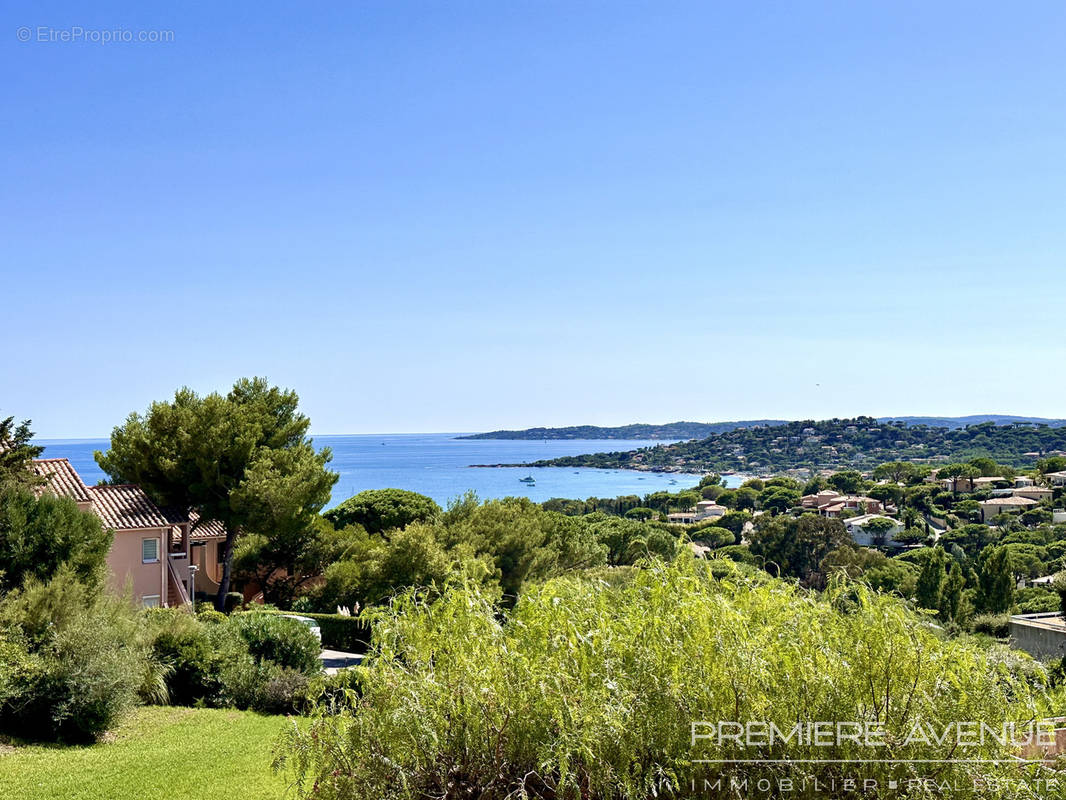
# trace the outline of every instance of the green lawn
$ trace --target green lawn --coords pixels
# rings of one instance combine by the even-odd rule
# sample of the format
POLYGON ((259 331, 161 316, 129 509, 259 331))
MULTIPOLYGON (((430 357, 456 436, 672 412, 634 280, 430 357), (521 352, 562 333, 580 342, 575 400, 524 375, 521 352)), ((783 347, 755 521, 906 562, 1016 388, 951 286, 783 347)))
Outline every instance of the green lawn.
POLYGON ((0 744, 0 797, 4 800, 239 800, 276 800, 284 795, 285 781, 270 771, 273 741, 289 722, 283 717, 225 710, 166 707, 147 707, 136 710, 105 742, 89 746, 0 744))

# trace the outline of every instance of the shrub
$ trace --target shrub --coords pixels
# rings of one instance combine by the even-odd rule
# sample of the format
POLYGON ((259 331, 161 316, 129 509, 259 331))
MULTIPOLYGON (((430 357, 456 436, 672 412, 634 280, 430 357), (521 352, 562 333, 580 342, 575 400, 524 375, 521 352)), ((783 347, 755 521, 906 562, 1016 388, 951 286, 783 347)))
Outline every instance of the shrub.
MULTIPOLYGON (((211 636, 212 625, 205 625, 199 618, 213 612, 202 612, 194 618, 182 609, 153 609, 147 615, 153 655, 158 661, 170 666, 166 681, 170 702, 179 705, 190 705, 200 702, 216 705, 222 689, 220 671, 224 657, 220 645, 225 637, 221 632, 216 636, 211 636)), ((230 646, 229 653, 240 652, 230 646)))
POLYGON ((301 709, 305 713, 320 712, 334 714, 353 705, 359 694, 359 669, 342 669, 333 675, 325 674, 312 678, 305 689, 301 709))
POLYGON ((321 645, 326 648, 357 653, 365 653, 369 645, 370 637, 370 630, 368 622, 361 617, 336 614, 330 614, 303 612, 293 612, 314 620, 319 624, 322 637, 321 645))
POLYGON ((1005 614, 998 615, 988 614, 981 614, 974 617, 973 624, 974 632, 988 635, 997 638, 1006 638, 1009 634, 1009 615, 1005 614))
POLYGON ((148 653, 134 609, 123 602, 101 595, 82 584, 71 570, 62 569, 47 584, 29 580, 22 589, 8 595, 0 606, 4 632, 0 680, 0 728, 27 738, 88 741, 108 729, 138 702, 138 693, 144 683, 148 665, 148 653))
POLYGON ((322 644, 301 622, 270 614, 245 613, 231 616, 226 623, 244 639, 250 655, 257 661, 268 660, 278 665, 304 672, 316 672, 320 667, 319 656, 322 644))
MULTIPOLYGON (((528 588, 506 615, 472 584, 453 587, 431 605, 410 592, 376 614, 372 655, 359 671, 360 694, 351 710, 290 729, 275 766, 293 769, 297 794, 328 800, 345 797, 573 797, 635 800, 657 795, 664 781, 683 786, 700 758, 822 759, 825 751, 800 740, 748 748, 689 742, 691 723, 698 720, 761 720, 787 730, 796 720, 861 721, 873 714, 885 725, 880 759, 948 758, 953 744, 916 743, 906 735, 917 720, 940 731, 962 719, 996 728, 1033 719, 1039 694, 971 640, 946 640, 895 598, 879 595, 860 585, 833 586, 819 597, 781 580, 748 581, 734 574, 720 582, 709 575, 708 564, 681 555, 674 563, 638 570, 632 581, 617 587, 567 576, 528 588)), ((975 778, 1024 777, 1011 766, 950 762, 938 766, 937 779, 969 796, 975 778)), ((727 786, 730 777, 825 780, 839 773, 836 765, 766 766, 723 767, 727 786)), ((893 770, 857 745, 840 742, 833 757, 853 760, 848 772, 858 780, 886 780, 893 770)), ((1009 760, 1012 749, 992 739, 967 750, 969 759, 1009 760)))
POLYGON ((305 706, 309 681, 309 675, 296 670, 274 667, 265 675, 250 707, 254 710, 264 713, 283 714, 296 712, 305 706))

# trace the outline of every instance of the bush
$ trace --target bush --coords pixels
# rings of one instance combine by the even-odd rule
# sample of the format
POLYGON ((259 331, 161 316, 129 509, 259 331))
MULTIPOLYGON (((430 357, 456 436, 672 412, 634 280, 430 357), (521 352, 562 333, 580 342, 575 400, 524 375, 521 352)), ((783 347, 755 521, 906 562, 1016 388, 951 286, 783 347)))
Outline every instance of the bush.
POLYGON ((285 668, 273 668, 264 677, 250 707, 262 713, 283 714, 298 712, 306 705, 307 690, 310 679, 308 675, 299 671, 285 668))
POLYGON ((370 629, 368 623, 361 617, 336 614, 312 613, 302 611, 298 612, 280 612, 281 613, 296 613, 314 620, 319 624, 322 637, 321 647, 356 653, 366 653, 370 640, 370 629))
POLYGON ((335 714, 346 708, 350 708, 355 702, 359 693, 359 669, 342 669, 333 675, 325 674, 312 678, 305 689, 300 711, 304 713, 323 712, 321 713, 335 714))
POLYGON ((298 621, 270 614, 244 613, 230 617, 227 624, 244 639, 250 655, 257 661, 268 660, 282 667, 286 667, 303 672, 317 672, 320 668, 319 655, 321 651, 321 644, 308 628, 298 621))
POLYGON ((225 613, 228 614, 232 613, 236 609, 242 607, 244 604, 244 597, 242 593, 238 592, 229 592, 225 595, 224 604, 225 613))
POLYGON ((227 637, 221 626, 206 624, 199 619, 219 612, 201 612, 195 619, 183 609, 152 609, 147 615, 153 654, 157 660, 169 666, 166 681, 170 702, 177 705, 191 705, 202 702, 211 705, 219 705, 223 689, 220 674, 224 661, 239 658, 247 650, 231 636, 227 637))
POLYGON ((141 632, 136 612, 124 602, 103 596, 80 583, 73 572, 62 568, 52 580, 44 584, 31 580, 20 590, 9 594, 0 607, 4 633, 0 653, 0 728, 26 738, 89 741, 108 729, 138 702, 138 694, 148 672, 148 651, 141 632))
POLYGON ((206 624, 220 624, 225 622, 227 618, 225 614, 212 608, 198 611, 196 615, 197 620, 206 624))
POLYGON ((975 633, 980 633, 997 638, 1006 638, 1009 634, 1009 615, 1005 614, 1000 615, 986 614, 981 614, 974 617, 973 626, 975 633))
MULTIPOLYGON (((833 757, 850 760, 851 778, 886 781, 895 768, 878 760, 947 758, 952 747, 912 741, 907 735, 917 721, 939 732, 964 719, 996 729, 1033 719, 1041 695, 970 640, 946 640, 899 601, 851 583, 816 596, 782 580, 747 581, 735 575, 719 582, 710 576, 707 563, 682 556, 674 562, 637 571, 632 581, 617 587, 569 576, 526 588, 509 614, 488 600, 475 585, 454 586, 432 605, 410 593, 377 613, 371 659, 358 671, 361 694, 350 710, 289 729, 276 766, 294 770, 297 795, 329 800, 351 797, 573 797, 635 800, 657 795, 664 781, 683 786, 696 758, 824 759, 824 750, 798 739, 769 747, 693 746, 688 736, 693 720, 761 720, 787 731, 796 720, 868 720, 873 697, 886 742, 874 760, 860 745, 839 742, 833 757)), ((938 766, 937 781, 957 788, 957 797, 974 796, 976 781, 1024 774, 1008 764, 1013 748, 992 739, 966 750, 981 766, 948 761, 938 766)), ((727 771, 754 784, 762 777, 827 781, 840 773, 837 765, 745 765, 727 771)))

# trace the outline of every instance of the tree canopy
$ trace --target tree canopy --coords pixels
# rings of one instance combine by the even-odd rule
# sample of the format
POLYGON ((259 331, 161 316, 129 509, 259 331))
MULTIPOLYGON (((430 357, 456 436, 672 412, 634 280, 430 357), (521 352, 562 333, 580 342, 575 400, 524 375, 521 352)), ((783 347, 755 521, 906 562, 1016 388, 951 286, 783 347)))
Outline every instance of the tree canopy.
POLYGON ((143 416, 134 412, 112 433, 109 451, 96 453, 97 462, 114 482, 139 484, 156 503, 197 512, 201 523, 215 520, 225 525, 226 535, 222 576, 216 605, 221 611, 230 584, 233 549, 237 536, 244 531, 266 534, 309 526, 326 503, 338 475, 325 469, 332 456, 328 448, 316 452, 307 434, 310 420, 298 411, 297 393, 271 386, 264 378, 240 379, 228 394, 213 393, 203 396, 186 387, 176 391, 173 401, 154 402, 143 416))

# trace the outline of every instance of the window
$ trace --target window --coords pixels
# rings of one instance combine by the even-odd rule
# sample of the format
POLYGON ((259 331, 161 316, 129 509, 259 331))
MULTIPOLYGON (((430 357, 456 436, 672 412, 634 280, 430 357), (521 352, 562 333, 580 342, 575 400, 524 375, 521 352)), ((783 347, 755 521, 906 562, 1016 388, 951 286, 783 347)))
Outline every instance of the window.
POLYGON ((144 595, 142 598, 142 606, 145 608, 154 608, 160 606, 160 595, 144 595))
POLYGON ((157 563, 159 560, 159 538, 146 538, 142 540, 142 563, 157 563))

